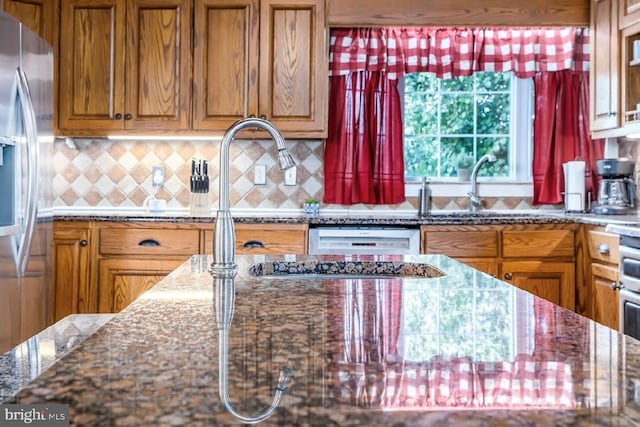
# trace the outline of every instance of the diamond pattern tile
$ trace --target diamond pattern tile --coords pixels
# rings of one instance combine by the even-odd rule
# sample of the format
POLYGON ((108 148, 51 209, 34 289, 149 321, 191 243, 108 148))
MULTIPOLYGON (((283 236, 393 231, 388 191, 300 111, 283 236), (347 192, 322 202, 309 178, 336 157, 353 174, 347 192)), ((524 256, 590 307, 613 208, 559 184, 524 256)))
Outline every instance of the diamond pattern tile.
MULTIPOLYGON (((167 200, 168 207, 188 209, 190 197, 189 186, 190 162, 192 158, 208 160, 210 165, 210 198, 214 211, 217 207, 218 176, 220 141, 114 141, 99 139, 76 139, 78 150, 68 148, 62 141, 54 143, 53 161, 55 206, 64 207, 81 207, 88 206, 111 207, 141 207, 146 197, 154 193, 150 178, 151 166, 160 165, 165 169, 166 184, 157 191, 156 196, 167 200)), ((270 141, 238 139, 230 147, 230 169, 231 189, 230 194, 232 207, 244 209, 270 209, 274 208, 299 209, 306 198, 313 197, 322 201, 323 193, 323 141, 286 140, 288 147, 297 165, 297 186, 284 186, 284 173, 278 167, 276 146, 270 141), (253 185, 253 169, 256 164, 267 164, 267 184, 258 186, 253 185)), ((484 198, 485 207, 489 209, 503 208, 532 209, 527 198, 513 197, 509 198, 484 198)), ((412 196, 402 203, 395 205, 376 206, 372 205, 356 205, 349 207, 338 205, 323 205, 323 208, 370 210, 417 209, 417 198, 412 196)), ((466 209, 468 202, 467 198, 432 197, 432 209, 466 209)), ((638 150, 632 146, 628 150, 638 150)))

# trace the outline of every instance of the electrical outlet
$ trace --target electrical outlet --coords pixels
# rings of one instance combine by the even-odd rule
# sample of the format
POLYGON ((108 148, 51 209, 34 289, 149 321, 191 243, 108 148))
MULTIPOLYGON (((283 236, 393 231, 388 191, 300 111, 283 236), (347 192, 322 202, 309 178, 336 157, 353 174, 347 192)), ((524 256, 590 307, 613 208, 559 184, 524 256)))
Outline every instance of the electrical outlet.
POLYGON ((266 183, 266 165, 262 164, 256 164, 254 167, 254 184, 259 185, 265 185, 266 183))
POLYGON ((165 176, 164 175, 164 168, 161 166, 153 166, 152 169, 151 173, 152 181, 152 186, 157 187, 159 187, 163 185, 165 176))
POLYGON ((289 186, 295 186, 297 182, 297 168, 298 167, 294 166, 285 171, 284 185, 289 186))

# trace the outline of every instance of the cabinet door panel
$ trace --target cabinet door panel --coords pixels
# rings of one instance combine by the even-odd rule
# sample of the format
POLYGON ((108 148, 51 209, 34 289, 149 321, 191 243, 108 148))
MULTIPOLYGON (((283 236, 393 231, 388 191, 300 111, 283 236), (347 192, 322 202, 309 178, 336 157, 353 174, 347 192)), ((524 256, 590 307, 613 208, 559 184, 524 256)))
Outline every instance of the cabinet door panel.
POLYGON ((619 26, 621 29, 636 23, 640 21, 640 0, 620 0, 620 14, 619 19, 620 21, 619 26))
POLYGON ((516 286, 533 294, 570 310, 575 310, 575 267, 573 263, 565 262, 523 261, 506 261, 502 263, 502 273, 503 279, 516 286))
POLYGON ((128 2, 127 19, 127 60, 125 113, 131 114, 131 120, 125 120, 126 128, 167 130, 174 129, 187 129, 189 124, 190 74, 191 67, 190 42, 190 1, 180 0, 139 0, 128 2))
POLYGON ((618 16, 616 8, 617 0, 593 0, 591 4, 591 54, 590 93, 591 131, 596 131, 610 129, 617 127, 619 123, 618 101, 619 69, 617 53, 619 48, 618 43, 618 16))
POLYGON ((98 311, 102 313, 119 312, 143 293, 149 289, 184 262, 184 259, 165 259, 159 260, 137 259, 117 259, 103 259, 99 261, 99 281, 98 286, 99 292, 98 311))
POLYGON ((593 320, 605 325, 615 330, 619 329, 619 292, 611 286, 617 282, 618 276, 618 271, 616 267, 599 264, 592 264, 593 302, 593 320))
POLYGON ((59 97, 59 125, 61 129, 121 129, 124 121, 115 119, 117 114, 124 114, 123 96, 124 84, 124 27, 125 9, 123 0, 61 0, 61 19, 60 50, 59 97))
POLYGON ((196 0, 195 5, 195 28, 193 98, 194 110, 194 129, 209 130, 225 130, 236 121, 257 112, 257 92, 258 24, 257 2, 250 0, 233 0, 222 3, 217 0, 196 0))
POLYGON ((5 11, 19 20, 34 32, 38 34, 46 40, 53 46, 54 42, 56 21, 57 3, 55 0, 5 0, 2 4, 5 11))
POLYGON ((84 296, 88 294, 87 284, 89 283, 89 230, 85 228, 54 230, 55 289, 55 322, 68 315, 84 312, 90 312, 90 302, 85 300, 84 296))
POLYGON ((265 0, 261 2, 260 51, 260 114, 264 114, 283 131, 291 130, 312 132, 325 130, 325 100, 328 77, 327 69, 326 40, 324 22, 324 2, 315 0, 297 0, 291 3, 274 0, 265 0))

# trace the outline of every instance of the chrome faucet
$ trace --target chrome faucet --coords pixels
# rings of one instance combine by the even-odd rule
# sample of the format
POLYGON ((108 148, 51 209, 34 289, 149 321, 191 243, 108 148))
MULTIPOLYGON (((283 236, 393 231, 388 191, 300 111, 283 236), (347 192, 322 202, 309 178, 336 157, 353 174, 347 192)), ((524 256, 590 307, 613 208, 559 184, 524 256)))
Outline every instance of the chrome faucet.
POLYGON ((212 272, 216 275, 224 277, 236 275, 237 267, 235 260, 235 236, 234 225, 230 210, 230 203, 229 192, 230 188, 229 171, 229 148, 237 133, 243 129, 252 127, 266 130, 277 145, 280 169, 287 169, 294 166, 295 162, 287 149, 284 138, 274 125, 266 120, 258 118, 247 118, 235 122, 225 133, 222 140, 220 150, 219 183, 219 206, 216 216, 214 228, 212 272))
POLYGON ((480 158, 474 167, 471 174, 471 187, 470 192, 467 193, 470 199, 469 202, 469 212, 478 212, 481 208, 481 199, 478 194, 477 189, 477 177, 479 170, 483 164, 488 162, 493 163, 497 161, 496 155, 490 154, 486 154, 480 158))

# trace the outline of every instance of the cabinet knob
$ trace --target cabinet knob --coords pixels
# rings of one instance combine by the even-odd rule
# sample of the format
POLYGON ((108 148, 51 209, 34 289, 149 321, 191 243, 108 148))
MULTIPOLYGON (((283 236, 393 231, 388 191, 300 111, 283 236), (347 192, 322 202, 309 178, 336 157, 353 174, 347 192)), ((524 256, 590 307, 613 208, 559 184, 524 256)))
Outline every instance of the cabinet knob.
POLYGON ((116 113, 114 116, 114 118, 118 120, 122 119, 122 114, 120 113, 116 113))
POLYGON ((260 119, 266 120, 266 115, 260 115, 260 119))
POLYGON ((610 252, 610 250, 607 244, 601 244, 597 246, 596 250, 601 254, 609 254, 610 252))
POLYGON ((513 278, 512 273, 505 273, 504 278, 507 280, 511 280, 513 278))
POLYGON ((82 247, 84 247, 88 245, 88 241, 85 239, 84 239, 80 241, 79 244, 82 247))
POLYGON ((255 114, 251 114, 250 113, 249 118, 254 118, 257 116, 255 114))
POLYGON ((132 114, 128 113, 127 112, 124 116, 124 119, 127 120, 131 120, 132 118, 132 114))
POLYGON ((617 282, 612 282, 611 285, 611 289, 615 291, 615 290, 619 290, 623 288, 624 287, 621 283, 617 282))

